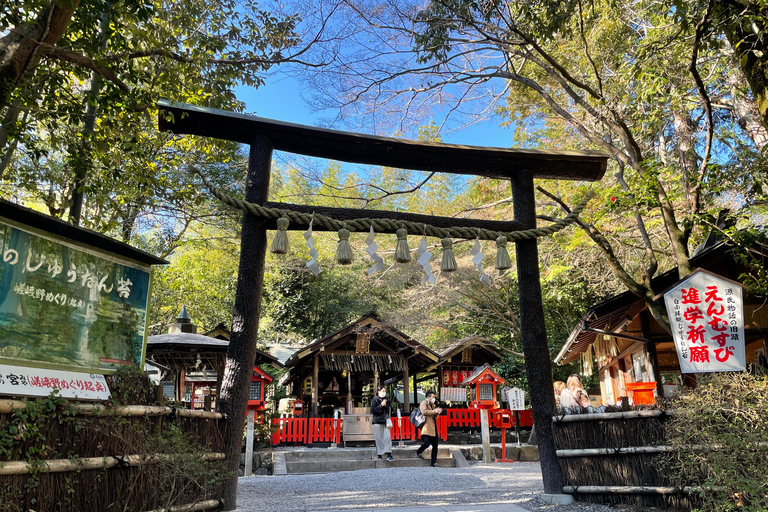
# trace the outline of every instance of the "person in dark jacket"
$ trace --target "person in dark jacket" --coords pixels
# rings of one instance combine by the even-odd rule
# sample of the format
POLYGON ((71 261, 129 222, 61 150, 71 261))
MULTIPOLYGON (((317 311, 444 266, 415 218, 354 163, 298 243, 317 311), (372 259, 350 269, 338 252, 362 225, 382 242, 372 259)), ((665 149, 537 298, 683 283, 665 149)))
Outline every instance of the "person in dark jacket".
POLYGON ((391 413, 391 405, 386 396, 386 388, 382 386, 372 400, 371 407, 371 411, 373 416, 372 421, 378 459, 381 460, 383 455, 387 455, 386 460, 393 461, 392 452, 392 445, 390 431, 391 413))

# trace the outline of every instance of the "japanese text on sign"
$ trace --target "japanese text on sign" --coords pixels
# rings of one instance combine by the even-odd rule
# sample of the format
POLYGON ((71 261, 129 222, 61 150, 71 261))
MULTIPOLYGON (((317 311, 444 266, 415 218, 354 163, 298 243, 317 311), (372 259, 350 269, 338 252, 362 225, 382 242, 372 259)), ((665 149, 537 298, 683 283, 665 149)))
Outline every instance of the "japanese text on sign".
POLYGON ((742 289, 741 285, 704 271, 696 271, 663 295, 665 300, 682 373, 690 373, 732 371, 743 371, 746 366, 742 289))
POLYGON ((65 398, 107 400, 110 396, 110 392, 103 375, 32 368, 0 365, 0 395, 21 396, 47 396, 53 392, 65 398))
POLYGON ((89 246, 84 250, 76 249, 68 244, 0 221, 0 341, 0 361, 6 363, 94 372, 113 370, 116 364, 141 365, 144 347, 144 336, 149 288, 149 268, 143 268, 127 261, 119 264, 120 258, 89 246))

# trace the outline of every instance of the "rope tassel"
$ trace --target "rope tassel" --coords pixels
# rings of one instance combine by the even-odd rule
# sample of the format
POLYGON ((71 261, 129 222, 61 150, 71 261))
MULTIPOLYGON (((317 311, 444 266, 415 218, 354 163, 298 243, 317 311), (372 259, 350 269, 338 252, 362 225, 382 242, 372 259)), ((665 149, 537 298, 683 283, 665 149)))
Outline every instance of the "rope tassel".
POLYGON ((343 228, 338 231, 339 240, 336 253, 336 263, 343 265, 348 265, 352 263, 353 259, 353 254, 349 243, 350 231, 345 228, 343 228))
POLYGON ((452 248, 453 242, 451 238, 446 237, 441 240, 441 244, 443 249, 443 253, 441 263, 441 272, 452 272, 457 270, 458 266, 455 258, 453 252, 452 248))
POLYGON ((401 263, 407 263, 411 261, 411 257, 410 252, 407 241, 407 236, 408 232, 406 228, 401 228, 396 231, 397 241, 396 249, 395 254, 395 258, 396 262, 401 263))
POLYGON ((511 268, 512 265, 510 257, 506 247, 507 243, 507 237, 501 234, 496 240, 497 251, 495 259, 495 268, 500 271, 505 270, 511 268))
POLYGON ((271 245, 270 251, 275 254, 279 254, 283 255, 288 253, 289 247, 289 243, 287 233, 287 229, 289 225, 289 219, 286 217, 282 217, 276 220, 277 226, 277 230, 271 245))

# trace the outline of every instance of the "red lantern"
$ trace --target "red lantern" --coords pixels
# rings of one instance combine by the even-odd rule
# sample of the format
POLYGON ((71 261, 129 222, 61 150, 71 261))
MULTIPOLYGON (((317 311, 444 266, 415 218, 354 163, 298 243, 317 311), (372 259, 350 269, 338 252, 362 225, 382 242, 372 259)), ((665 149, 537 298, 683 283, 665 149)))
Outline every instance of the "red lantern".
POLYGON ((459 373, 457 370, 453 370, 452 375, 452 383, 454 387, 457 387, 459 384, 459 373))
POLYGON ((448 370, 444 370, 443 375, 443 386, 446 387, 450 386, 450 371, 448 370))
POLYGON ((464 380, 466 380, 468 373, 466 370, 462 370, 460 373, 460 384, 463 384, 464 380))

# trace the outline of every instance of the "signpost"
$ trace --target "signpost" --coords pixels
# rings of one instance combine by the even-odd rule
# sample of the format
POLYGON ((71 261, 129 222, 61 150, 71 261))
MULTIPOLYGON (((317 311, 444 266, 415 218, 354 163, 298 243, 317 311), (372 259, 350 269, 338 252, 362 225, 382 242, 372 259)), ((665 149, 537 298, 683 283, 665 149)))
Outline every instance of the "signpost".
POLYGON ((525 410, 525 394, 523 390, 515 387, 507 390, 507 400, 510 410, 514 411, 516 426, 515 425, 517 443, 518 447, 521 446, 520 437, 520 410, 525 410))
POLYGON ((0 363, 93 373, 113 372, 119 364, 143 367, 146 322, 151 267, 107 252, 52 236, 28 226, 0 217, 0 363))
POLYGON ((674 341, 682 373, 722 372, 727 371, 743 371, 746 367, 746 358, 742 285, 700 268, 663 294, 670 321, 674 341))

